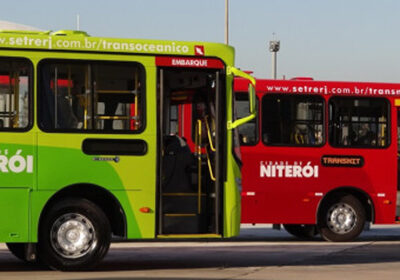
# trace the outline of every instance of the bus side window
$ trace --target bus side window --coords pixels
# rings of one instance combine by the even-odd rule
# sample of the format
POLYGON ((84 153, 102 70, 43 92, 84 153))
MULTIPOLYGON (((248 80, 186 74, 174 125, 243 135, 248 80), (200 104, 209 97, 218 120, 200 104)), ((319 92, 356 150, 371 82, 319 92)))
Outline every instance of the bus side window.
POLYGON ((389 112, 387 99, 381 98, 375 98, 363 97, 359 98, 347 97, 332 97, 329 102, 329 125, 330 143, 334 146, 358 147, 373 148, 386 147, 388 144, 388 117, 389 112))
POLYGON ((126 131, 136 131, 142 129, 143 119, 142 84, 143 72, 137 63, 97 62, 89 63, 73 61, 56 61, 48 60, 41 63, 39 69, 40 79, 39 104, 40 108, 39 125, 46 130, 90 130, 111 132, 126 131))
POLYGON ((294 95, 270 94, 264 96, 262 100, 262 132, 264 144, 269 145, 307 146, 318 146, 322 145, 324 141, 323 128, 323 121, 324 101, 322 97, 318 96, 306 96, 294 95))
MULTIPOLYGON (((237 128, 239 132, 240 144, 243 145, 253 145, 257 144, 258 140, 258 117, 254 118, 254 119, 242 125, 237 128)), ((248 115, 249 109, 249 103, 247 91, 246 93, 236 92, 234 100, 234 120, 239 119, 248 115)), ((258 106, 258 99, 256 99, 256 109, 258 106)))
POLYGON ((28 127, 29 123, 29 103, 31 96, 30 82, 31 76, 31 66, 29 62, 22 59, 1 59, 0 62, 0 129, 23 129, 28 127))

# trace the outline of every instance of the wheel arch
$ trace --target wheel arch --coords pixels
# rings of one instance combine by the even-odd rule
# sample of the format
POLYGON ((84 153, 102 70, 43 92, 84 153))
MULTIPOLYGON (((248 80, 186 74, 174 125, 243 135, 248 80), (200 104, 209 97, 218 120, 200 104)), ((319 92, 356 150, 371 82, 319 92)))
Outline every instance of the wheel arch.
POLYGON ((123 238, 126 238, 127 234, 127 222, 125 213, 118 199, 108 190, 95 184, 80 183, 76 184, 70 185, 58 191, 47 201, 40 214, 39 221, 39 229, 45 214, 54 204, 67 198, 84 198, 96 204, 105 214, 109 220, 111 227, 111 231, 113 235, 123 238))
POLYGON ((352 195, 360 201, 366 212, 366 220, 374 223, 375 215, 375 208, 372 200, 368 193, 361 189, 357 187, 351 186, 342 186, 331 190, 325 194, 323 198, 319 202, 316 213, 316 220, 318 224, 319 218, 321 211, 322 207, 332 198, 336 196, 343 196, 348 194, 352 195))

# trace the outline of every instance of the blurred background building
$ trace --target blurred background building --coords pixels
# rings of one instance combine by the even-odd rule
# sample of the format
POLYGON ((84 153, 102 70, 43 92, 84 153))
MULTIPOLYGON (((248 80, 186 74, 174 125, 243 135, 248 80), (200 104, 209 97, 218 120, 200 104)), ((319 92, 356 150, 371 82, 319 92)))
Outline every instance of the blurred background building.
POLYGON ((12 22, 0 20, 0 30, 18 30, 35 31, 40 31, 40 29, 30 26, 25 25, 12 22))

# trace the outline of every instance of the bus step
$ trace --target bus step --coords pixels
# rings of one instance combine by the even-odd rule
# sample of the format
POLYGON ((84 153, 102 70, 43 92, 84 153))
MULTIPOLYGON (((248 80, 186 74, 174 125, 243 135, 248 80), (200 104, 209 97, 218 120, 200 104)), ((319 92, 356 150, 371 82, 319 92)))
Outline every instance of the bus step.
MULTIPOLYGON (((198 212, 199 205, 198 204, 198 196, 163 196, 162 205, 163 210, 162 208, 163 213, 194 213, 198 212)), ((206 199, 202 199, 200 207, 205 207, 204 203, 206 199)))
POLYGON ((165 217, 194 217, 198 214, 192 213, 167 213, 163 215, 165 215, 165 217))
POLYGON ((176 213, 171 214, 167 213, 168 214, 164 214, 163 224, 163 228, 162 233, 165 234, 188 234, 207 233, 207 229, 206 222, 202 216, 197 214, 191 213, 184 213, 174 214, 176 213))
POLYGON ((197 234, 167 234, 157 235, 157 238, 168 239, 166 238, 175 239, 183 238, 188 239, 209 238, 211 239, 216 238, 221 238, 222 236, 223 235, 212 233, 201 233, 197 234))

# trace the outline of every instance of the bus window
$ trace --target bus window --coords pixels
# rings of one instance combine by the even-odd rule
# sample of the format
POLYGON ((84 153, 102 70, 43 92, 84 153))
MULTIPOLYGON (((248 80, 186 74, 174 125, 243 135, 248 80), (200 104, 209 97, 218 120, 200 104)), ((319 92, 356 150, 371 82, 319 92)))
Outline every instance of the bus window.
MULTIPOLYGON (((250 121, 238 127, 240 142, 241 145, 253 145, 257 144, 258 140, 258 122, 256 117, 250 121)), ((239 119, 244 117, 248 115, 249 109, 249 102, 247 93, 236 92, 234 102, 234 109, 235 119, 239 119)), ((256 107, 258 107, 258 100, 256 100, 256 107)))
POLYGON ((31 75, 31 66, 29 62, 19 59, 15 59, 12 61, 4 60, 0 61, 0 129, 23 129, 28 127, 29 123, 29 110, 30 86, 29 86, 31 75))
POLYGON ((40 105, 48 110, 41 110, 40 123, 41 127, 46 130, 74 130, 127 131, 135 131, 142 128, 142 105, 141 98, 143 74, 136 63, 108 63, 104 62, 88 63, 80 63, 68 61, 47 61, 40 64, 41 85, 40 90, 40 105))
POLYGON ((262 140, 267 145, 279 145, 302 146, 319 146, 323 144, 323 115, 324 101, 322 97, 318 96, 282 95, 273 94, 269 95, 265 95, 262 100, 262 140))
POLYGON ((214 75, 208 74, 201 82, 203 83, 202 86, 197 89, 193 95, 192 102, 192 139, 195 143, 196 141, 197 126, 199 125, 198 121, 201 121, 201 129, 203 132, 201 136, 204 144, 207 140, 210 145, 215 142, 216 130, 215 132, 216 127, 215 118, 216 118, 215 107, 215 101, 216 79, 214 75))
POLYGON ((181 105, 172 105, 170 106, 169 115, 170 116, 169 118, 170 120, 168 124, 169 127, 167 129, 168 134, 173 135, 178 135, 179 133, 179 106, 181 105))
POLYGON ((359 98, 337 97, 332 97, 329 103, 329 111, 330 143, 334 146, 343 147, 351 147, 379 148, 388 146, 388 123, 389 105, 387 100, 383 98, 359 98))

